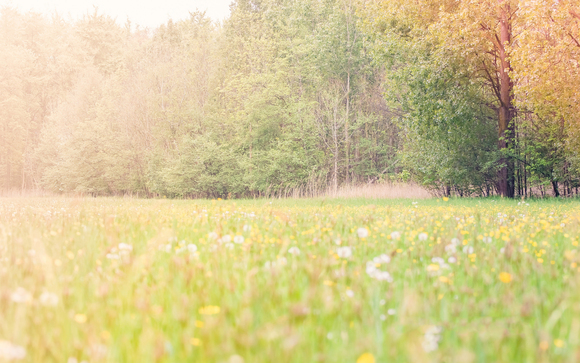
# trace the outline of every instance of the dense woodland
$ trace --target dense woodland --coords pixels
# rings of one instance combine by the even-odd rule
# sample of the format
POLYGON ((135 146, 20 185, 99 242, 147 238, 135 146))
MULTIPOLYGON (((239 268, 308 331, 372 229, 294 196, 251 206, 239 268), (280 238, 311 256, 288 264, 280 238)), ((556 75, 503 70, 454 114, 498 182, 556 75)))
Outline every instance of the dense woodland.
POLYGON ((580 163, 580 7, 574 0, 416 0, 237 0, 232 3, 230 18, 218 24, 200 12, 192 12, 187 20, 167 23, 155 29, 144 29, 127 21, 124 25, 95 9, 74 23, 56 14, 21 13, 10 7, 0 9, 0 189, 40 189, 63 193, 188 197, 255 197, 300 192, 306 194, 347 184, 413 181, 440 195, 487 196, 573 195, 578 194, 580 163))

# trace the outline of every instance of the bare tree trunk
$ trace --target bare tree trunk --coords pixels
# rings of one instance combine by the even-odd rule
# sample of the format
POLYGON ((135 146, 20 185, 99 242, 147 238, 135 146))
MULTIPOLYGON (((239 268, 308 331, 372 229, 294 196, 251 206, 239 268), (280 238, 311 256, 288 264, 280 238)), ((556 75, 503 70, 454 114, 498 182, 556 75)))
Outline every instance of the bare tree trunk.
MULTIPOLYGON (((506 151, 513 146, 514 133, 513 132, 513 82, 509 74, 511 66, 505 47, 511 43, 511 35, 512 31, 511 27, 510 10, 510 6, 506 3, 502 10, 500 22, 500 40, 501 44, 498 45, 500 60, 500 107, 498 111, 498 115, 499 147, 500 151, 506 151)), ((498 191, 501 196, 512 198, 514 197, 514 163, 512 159, 508 157, 501 157, 500 162, 501 166, 498 173, 498 191)))

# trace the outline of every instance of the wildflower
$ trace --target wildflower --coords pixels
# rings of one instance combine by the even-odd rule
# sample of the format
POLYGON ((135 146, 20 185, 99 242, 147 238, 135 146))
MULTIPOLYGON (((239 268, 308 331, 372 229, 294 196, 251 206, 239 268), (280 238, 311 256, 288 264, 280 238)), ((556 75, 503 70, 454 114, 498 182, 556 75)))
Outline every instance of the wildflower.
POLYGON ((124 243, 120 243, 118 246, 119 250, 124 251, 129 251, 129 252, 133 250, 133 246, 129 244, 124 243))
POLYGON ((229 235, 224 235, 221 239, 220 241, 223 243, 229 243, 231 240, 231 236, 229 235))
POLYGON ((190 253, 195 253, 197 250, 198 249, 196 245, 194 244, 189 244, 188 243, 187 248, 190 253))
POLYGON ((87 316, 84 314, 75 314, 74 319, 77 323, 82 324, 86 322, 87 320, 87 316))
POLYGON ((460 240, 458 238, 454 238, 451 240, 451 244, 455 246, 457 246, 461 244, 460 240))
POLYGON ((199 314, 204 315, 214 315, 219 314, 220 310, 220 308, 219 306, 207 305, 209 306, 202 307, 198 309, 199 314))
POLYGON ((452 244, 451 244, 445 246, 445 250, 448 254, 452 254, 456 253, 456 245, 452 244))
POLYGON ((218 234, 215 232, 210 232, 208 235, 208 239, 210 240, 214 239, 218 239, 218 234))
POLYGON ((394 280, 393 279, 389 272, 385 271, 379 270, 376 265, 378 265, 373 261, 368 261, 366 265, 366 272, 368 276, 379 281, 384 281, 391 282, 394 280))
POLYGON ((369 232, 366 228, 362 227, 357 229, 357 234, 359 238, 367 238, 369 234, 369 232))
POLYGON ((464 246, 462 250, 463 252, 464 253, 469 254, 473 254, 474 250, 475 249, 471 246, 468 245, 464 246))
POLYGON ((486 237, 483 237, 483 241, 484 243, 488 243, 488 244, 492 242, 492 237, 488 237, 490 236, 486 237))
POLYGON ((401 235, 401 233, 397 231, 395 231, 390 234, 390 235, 393 240, 397 240, 400 239, 401 235))
POLYGON ((18 287, 10 296, 12 301, 16 303, 26 303, 32 301, 32 295, 25 289, 21 287, 18 287))
POLYGON ((41 304, 41 305, 48 306, 56 306, 58 303, 59 299, 57 295, 53 293, 48 292, 44 292, 40 295, 39 300, 41 304))
POLYGON ((422 343, 423 349, 427 352, 431 352, 437 350, 440 338, 440 334, 442 330, 439 326, 430 326, 426 331, 422 343))
POLYGON ((245 240, 243 236, 239 235, 238 235, 234 237, 234 240, 233 238, 234 243, 238 244, 242 244, 244 241, 245 240))
POLYGON ((114 253, 107 253, 106 256, 107 259, 115 260, 120 258, 120 256, 118 254, 114 253))
POLYGON ((225 244, 225 247, 228 249, 232 249, 234 248, 234 244, 232 243, 229 243, 225 244))
POLYGON ((452 264, 453 264, 457 262, 457 259, 453 256, 452 256, 448 258, 448 262, 452 264))
POLYGON ((565 342, 563 340, 559 339, 555 339, 554 341, 554 345, 559 348, 562 348, 564 346, 565 342))
POLYGON ((8 341, 0 340, 0 359, 3 361, 20 360, 26 358, 26 351, 24 347, 16 345, 8 341))
POLYGON ((347 289, 346 291, 346 295, 350 298, 354 297, 354 293, 351 289, 347 289))
POLYGON ((385 263, 390 263, 391 259, 391 258, 389 255, 385 254, 381 254, 380 256, 373 258, 373 262, 376 263, 380 264, 385 263))
POLYGON ((506 272, 501 272, 499 275, 499 277, 500 281, 507 284, 508 283, 512 281, 512 275, 506 272))
POLYGON ((352 248, 347 246, 343 247, 339 247, 337 250, 337 255, 341 258, 350 258, 352 255, 352 248))
POLYGON ((429 238, 428 237, 427 233, 423 233, 425 232, 418 234, 418 239, 421 241, 425 241, 429 238))
POLYGON ((290 248, 289 247, 288 253, 292 254, 293 255, 299 255, 300 253, 300 251, 298 247, 294 246, 290 248))
POLYGON ((431 264, 427 266, 427 271, 431 272, 435 272, 439 270, 440 269, 440 265, 438 264, 431 264))
POLYGON ((373 354, 369 353, 364 353, 357 359, 356 363, 375 363, 376 361, 373 354))
POLYGON ((244 232, 250 232, 251 230, 251 226, 246 224, 245 224, 242 229, 243 229, 244 232))
POLYGON ((392 309, 388 309, 387 314, 392 316, 396 314, 396 310, 391 308, 392 309))

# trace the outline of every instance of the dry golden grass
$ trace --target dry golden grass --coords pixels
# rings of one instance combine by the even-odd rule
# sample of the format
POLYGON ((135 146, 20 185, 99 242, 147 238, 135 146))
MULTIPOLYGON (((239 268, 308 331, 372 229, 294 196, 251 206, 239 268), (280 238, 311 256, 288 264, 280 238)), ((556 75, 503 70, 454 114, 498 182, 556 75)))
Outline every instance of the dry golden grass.
POLYGON ((335 191, 331 189, 327 190, 323 195, 327 197, 340 198, 358 198, 381 199, 396 199, 400 198, 421 199, 433 197, 427 190, 415 184, 392 183, 378 184, 354 185, 342 186, 335 191))

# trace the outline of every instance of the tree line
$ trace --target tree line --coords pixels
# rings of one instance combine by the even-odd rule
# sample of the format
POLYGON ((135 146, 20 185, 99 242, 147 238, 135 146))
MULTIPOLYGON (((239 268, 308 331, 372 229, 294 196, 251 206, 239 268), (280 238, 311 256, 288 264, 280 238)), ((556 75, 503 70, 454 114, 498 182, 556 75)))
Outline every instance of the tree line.
POLYGON ((166 23, 155 29, 143 29, 128 22, 123 25, 95 9, 76 22, 3 7, 0 14, 0 186, 4 189, 34 189, 102 195, 137 194, 145 196, 199 197, 253 197, 284 194, 294 190, 303 193, 344 185, 410 179, 438 194, 523 196, 546 193, 561 195, 577 194, 579 179, 580 55, 578 10, 573 1, 503 1, 300 0, 237 0, 232 3, 230 18, 218 24, 201 12, 192 12, 186 20, 166 23))

